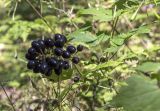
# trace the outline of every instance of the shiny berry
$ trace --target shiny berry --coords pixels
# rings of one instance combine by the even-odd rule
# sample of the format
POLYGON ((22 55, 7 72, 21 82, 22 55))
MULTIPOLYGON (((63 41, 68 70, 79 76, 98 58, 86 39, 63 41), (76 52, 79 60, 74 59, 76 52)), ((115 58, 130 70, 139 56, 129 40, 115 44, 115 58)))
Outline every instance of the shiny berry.
POLYGON ((60 56, 63 54, 63 49, 59 48, 55 48, 54 51, 55 55, 60 56))
POLYGON ((67 38, 63 35, 62 34, 62 38, 65 43, 67 42, 67 38))
POLYGON ((58 62, 56 58, 53 57, 48 60, 48 64, 52 67, 56 67, 58 62))
POLYGON ((27 68, 30 69, 34 69, 34 68, 36 64, 37 63, 33 60, 29 60, 31 61, 28 61, 27 68))
POLYGON ((72 54, 76 52, 76 48, 73 46, 71 45, 67 47, 67 51, 71 53, 72 54))
POLYGON ((31 43, 33 48, 35 48, 37 52, 40 52, 41 51, 40 44, 36 41, 34 41, 31 43))
POLYGON ((58 63, 58 67, 63 68, 63 60, 59 60, 58 63))
POLYGON ((42 39, 38 40, 38 44, 39 44, 41 49, 42 49, 43 52, 45 48, 45 44, 44 40, 40 40, 42 39))
POLYGON ((39 63, 37 63, 34 68, 33 71, 35 73, 39 73, 40 72, 41 64, 39 63))
POLYGON ((28 49, 28 53, 31 55, 35 55, 36 53, 36 49, 31 47, 31 48, 28 49))
POLYGON ((55 34, 54 37, 55 41, 56 41, 62 38, 62 35, 60 34, 55 34))
POLYGON ((48 69, 48 64, 45 62, 42 63, 40 69, 41 67, 41 71, 39 71, 43 74, 47 73, 47 72, 49 68, 48 69))
POLYGON ((65 70, 69 69, 70 66, 68 61, 63 61, 63 67, 65 70))
POLYGON ((78 45, 77 47, 77 51, 82 51, 84 47, 82 45, 78 45))
POLYGON ((55 41, 55 46, 61 48, 64 46, 65 41, 63 39, 59 39, 55 41))
POLYGON ((78 64, 79 62, 80 61, 78 57, 74 57, 73 56, 72 61, 74 64, 78 64))
POLYGON ((46 38, 44 41, 46 46, 49 47, 53 47, 54 46, 54 42, 53 39, 49 38, 46 38))
POLYGON ((55 37, 55 41, 56 41, 60 39, 62 39, 66 44, 67 40, 65 36, 61 34, 55 34, 54 39, 55 37))
POLYGON ((70 56, 70 52, 66 51, 63 51, 62 57, 65 58, 70 58, 71 54, 70 56))

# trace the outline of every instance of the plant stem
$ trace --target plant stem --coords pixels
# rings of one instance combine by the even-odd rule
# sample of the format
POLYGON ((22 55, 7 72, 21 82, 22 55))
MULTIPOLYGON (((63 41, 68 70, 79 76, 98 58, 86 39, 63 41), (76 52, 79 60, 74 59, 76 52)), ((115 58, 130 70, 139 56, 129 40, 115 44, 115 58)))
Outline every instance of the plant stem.
POLYGON ((12 105, 13 111, 17 111, 16 110, 13 104, 6 91, 5 88, 4 88, 2 83, 0 81, 0 84, 2 88, 5 93, 5 94, 8 99, 8 102, 9 100, 11 107, 12 105))
POLYGON ((50 29, 54 34, 55 31, 54 30, 47 21, 41 14, 32 4, 29 0, 26 0, 26 1, 32 8, 37 14, 44 22, 50 29))
POLYGON ((61 94, 60 85, 61 81, 60 80, 60 76, 58 76, 58 81, 57 85, 59 86, 57 86, 58 90, 57 88, 58 96, 58 103, 59 101, 58 106, 59 111, 61 111, 61 94))

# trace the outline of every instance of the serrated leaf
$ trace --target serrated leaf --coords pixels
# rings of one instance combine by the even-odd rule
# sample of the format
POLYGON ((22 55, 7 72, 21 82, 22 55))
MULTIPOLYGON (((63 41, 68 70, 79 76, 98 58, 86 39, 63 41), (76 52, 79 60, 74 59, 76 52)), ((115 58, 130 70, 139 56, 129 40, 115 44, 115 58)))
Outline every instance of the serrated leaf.
POLYGON ((117 66, 122 63, 124 62, 110 60, 110 61, 103 63, 98 65, 94 70, 97 70, 102 68, 113 67, 117 66))
POLYGON ((112 46, 110 47, 106 49, 105 49, 104 53, 108 52, 109 53, 117 52, 120 47, 112 46))
POLYGON ((98 38, 89 32, 88 31, 84 31, 80 29, 81 30, 78 30, 68 35, 69 38, 74 40, 71 41, 82 42, 86 42, 84 43, 91 42, 92 42, 96 40, 98 38))
POLYGON ((137 66, 136 69, 136 70, 144 72, 158 72, 160 69, 160 63, 150 62, 144 62, 146 63, 142 63, 142 64, 137 66))
POLYGON ((110 36, 107 35, 103 33, 99 35, 98 35, 96 40, 93 45, 95 46, 100 44, 101 43, 105 42, 109 40, 110 36))
POLYGON ((93 20, 99 20, 100 22, 104 22, 111 21, 113 18, 120 15, 124 10, 118 10, 114 15, 114 17, 113 16, 112 10, 108 9, 100 8, 91 8, 87 9, 83 9, 78 12, 80 14, 85 14, 92 15, 93 16, 93 20))
POLYGON ((160 104, 160 90, 157 84, 156 80, 152 80, 144 76, 142 76, 134 75, 126 80, 127 86, 122 86, 119 92, 113 99, 111 102, 112 105, 118 107, 122 107, 127 111, 159 111, 160 107, 159 102, 160 104))

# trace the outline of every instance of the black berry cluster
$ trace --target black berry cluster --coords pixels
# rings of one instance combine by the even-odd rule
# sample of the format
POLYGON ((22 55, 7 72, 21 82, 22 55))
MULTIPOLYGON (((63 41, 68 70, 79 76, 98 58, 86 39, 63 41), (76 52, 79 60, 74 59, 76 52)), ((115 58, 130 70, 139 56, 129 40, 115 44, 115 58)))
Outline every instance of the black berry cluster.
POLYGON ((26 58, 28 61, 27 65, 28 69, 33 70, 34 73, 39 73, 43 74, 47 76, 49 76, 53 73, 51 72, 54 71, 56 75, 60 75, 62 73, 63 69, 66 70, 70 68, 70 61, 75 64, 78 64, 80 60, 78 57, 74 56, 76 53, 83 50, 83 46, 81 45, 79 45, 76 47, 72 45, 66 45, 67 41, 67 38, 63 35, 59 34, 55 34, 52 38, 47 38, 43 40, 42 39, 36 40, 31 43, 31 47, 29 48, 27 53, 26 54, 26 58))

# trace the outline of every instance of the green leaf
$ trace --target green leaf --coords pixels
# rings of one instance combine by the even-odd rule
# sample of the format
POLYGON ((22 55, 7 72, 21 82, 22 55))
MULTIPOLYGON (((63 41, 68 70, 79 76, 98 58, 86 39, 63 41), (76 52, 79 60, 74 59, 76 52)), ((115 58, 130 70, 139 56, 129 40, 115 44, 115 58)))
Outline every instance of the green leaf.
POLYGON ((112 46, 106 49, 105 50, 104 52, 106 53, 107 52, 109 53, 113 53, 118 51, 120 47, 112 46))
MULTIPOLYGON (((103 8, 90 8, 88 9, 83 9, 78 12, 80 14, 84 14, 93 15, 93 20, 100 20, 98 21, 103 22, 106 21, 104 22, 111 21, 113 19, 113 15, 112 10, 109 9, 107 10, 103 8)), ((114 15, 114 17, 118 16, 124 11, 122 10, 118 10, 114 15)))
POLYGON ((84 14, 97 15, 109 14, 112 13, 111 10, 106 11, 106 9, 102 8, 91 8, 87 9, 82 9, 77 13, 82 14, 84 14))
POLYGON ((160 104, 160 90, 158 86, 157 87, 157 82, 154 80, 152 80, 144 76, 142 76, 134 75, 126 80, 126 83, 129 85, 121 87, 119 93, 115 96, 111 102, 112 105, 118 107, 122 107, 127 111, 159 111, 160 107, 159 102, 160 104))
POLYGON ((98 65, 95 69, 96 70, 103 68, 112 67, 118 66, 119 64, 124 63, 117 60, 117 61, 110 60, 110 61, 103 63, 98 65))
POLYGON ((136 68, 138 71, 147 72, 158 72, 160 69, 160 63, 150 62, 144 62, 146 63, 142 63, 142 64, 137 66, 136 68))
POLYGON ((78 30, 77 30, 74 32, 68 35, 69 38, 74 40, 71 41, 82 42, 86 42, 84 43, 91 42, 92 42, 96 40, 98 38, 89 32, 87 31, 82 30, 84 29, 80 29, 78 30))

